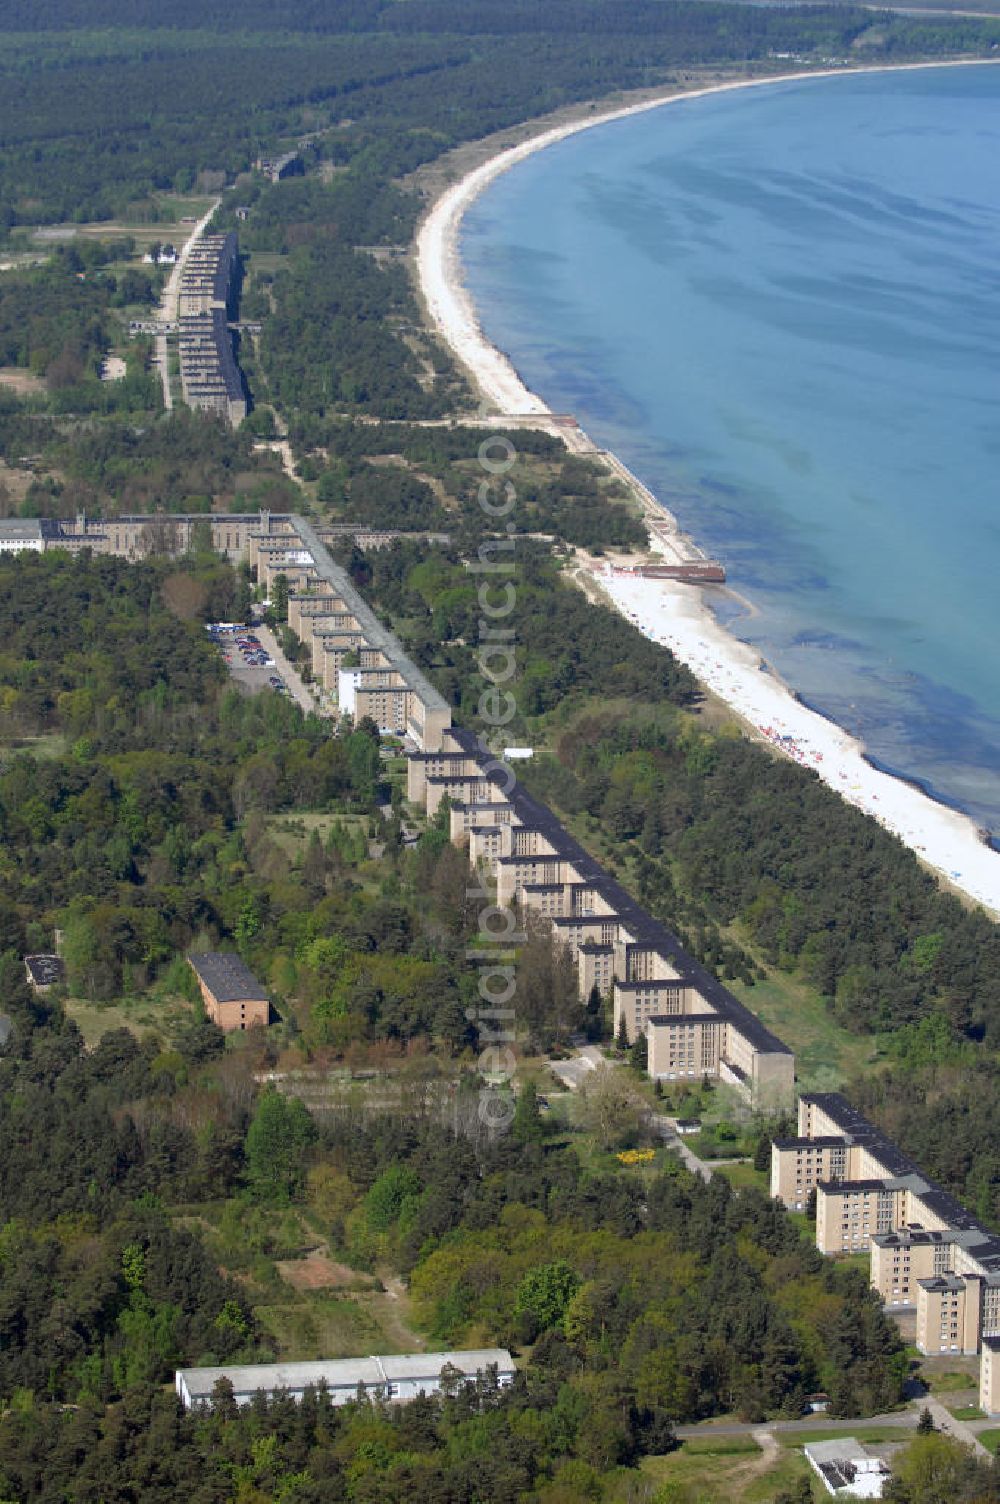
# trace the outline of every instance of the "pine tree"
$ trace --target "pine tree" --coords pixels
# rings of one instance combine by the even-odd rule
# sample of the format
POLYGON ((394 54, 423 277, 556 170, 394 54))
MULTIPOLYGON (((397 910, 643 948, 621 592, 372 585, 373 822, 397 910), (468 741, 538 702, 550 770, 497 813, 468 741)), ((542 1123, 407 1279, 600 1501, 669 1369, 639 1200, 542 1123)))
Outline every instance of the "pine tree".
POLYGON ((541 1141, 544 1136, 544 1127, 539 1111, 537 1089, 534 1080, 527 1080, 518 1096, 511 1128, 512 1137, 517 1142, 524 1144, 541 1141))

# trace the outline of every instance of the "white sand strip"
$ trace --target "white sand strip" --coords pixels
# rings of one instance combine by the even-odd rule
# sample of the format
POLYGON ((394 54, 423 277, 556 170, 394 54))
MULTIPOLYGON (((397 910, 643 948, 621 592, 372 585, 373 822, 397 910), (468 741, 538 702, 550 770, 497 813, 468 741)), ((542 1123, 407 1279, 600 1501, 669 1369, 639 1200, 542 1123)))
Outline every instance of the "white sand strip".
MULTIPOLYGON (((722 629, 695 587, 608 573, 599 579, 610 600, 649 637, 668 646, 701 681, 782 752, 809 767, 841 795, 875 817, 955 887, 1000 917, 1000 855, 983 844, 971 820, 927 797, 906 782, 875 770, 864 760, 862 743, 797 701, 776 674, 764 671, 758 654, 722 629)), ((494 179, 535 152, 589 128, 676 102, 731 90, 889 70, 844 68, 745 80, 688 91, 672 91, 660 97, 581 118, 547 130, 492 157, 444 191, 427 213, 416 236, 417 276, 430 319, 448 346, 471 374, 488 405, 508 416, 550 414, 547 404, 526 388, 509 360, 486 339, 463 281, 458 242, 462 217, 474 200, 494 179)), ((907 70, 946 66, 981 66, 985 60, 973 59, 958 62, 903 65, 907 70)), ((555 422, 550 431, 566 439, 555 422)))
POLYGON ((763 669, 755 650, 730 636, 700 601, 700 593, 685 585, 619 574, 599 577, 599 582, 619 610, 650 638, 667 646, 709 688, 779 750, 810 769, 845 798, 875 818, 954 885, 995 913, 1000 913, 1000 856, 981 842, 970 819, 928 797, 908 783, 875 769, 865 760, 861 744, 837 726, 797 701, 780 679, 763 669))

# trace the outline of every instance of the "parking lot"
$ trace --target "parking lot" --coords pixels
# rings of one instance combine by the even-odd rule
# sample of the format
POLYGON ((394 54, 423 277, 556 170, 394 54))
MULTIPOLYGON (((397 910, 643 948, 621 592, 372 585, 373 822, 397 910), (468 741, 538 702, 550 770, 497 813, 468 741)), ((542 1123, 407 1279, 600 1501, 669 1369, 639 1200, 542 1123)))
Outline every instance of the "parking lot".
POLYGON ((269 688, 280 694, 288 694, 288 688, 278 670, 274 659, 263 645, 256 629, 239 624, 225 623, 213 623, 208 626, 209 634, 218 645, 234 681, 247 693, 255 693, 269 688))

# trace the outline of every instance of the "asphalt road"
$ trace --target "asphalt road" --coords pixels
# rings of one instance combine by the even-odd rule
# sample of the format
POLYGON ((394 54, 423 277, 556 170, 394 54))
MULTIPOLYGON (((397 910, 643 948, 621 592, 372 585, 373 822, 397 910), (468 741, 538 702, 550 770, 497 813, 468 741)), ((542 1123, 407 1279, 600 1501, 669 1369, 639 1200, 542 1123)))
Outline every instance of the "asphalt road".
POLYGON ((298 703, 305 713, 316 713, 317 706, 309 687, 304 684, 298 672, 282 651, 272 631, 264 625, 255 628, 255 634, 266 651, 275 661, 276 668, 266 670, 267 674, 276 673, 283 680, 290 696, 298 703))
POLYGON ((832 1419, 822 1413, 814 1414, 802 1418, 764 1423, 707 1423, 675 1427, 677 1439, 703 1439, 716 1436, 727 1437, 750 1435, 764 1430, 777 1434, 794 1434, 798 1432, 835 1431, 850 1435, 856 1430, 877 1426, 905 1429, 914 1429, 926 1401, 921 1400, 916 1407, 869 1417, 848 1419, 832 1419))

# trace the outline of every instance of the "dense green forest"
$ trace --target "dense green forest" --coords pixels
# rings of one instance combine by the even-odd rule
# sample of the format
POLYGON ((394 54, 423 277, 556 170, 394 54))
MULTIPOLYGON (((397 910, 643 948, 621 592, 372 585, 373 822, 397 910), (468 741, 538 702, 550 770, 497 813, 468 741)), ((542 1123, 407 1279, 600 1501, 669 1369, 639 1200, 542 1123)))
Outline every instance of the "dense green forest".
MULTIPOLYGON (((125 514, 150 512, 197 513, 218 509, 235 511, 288 510, 299 502, 300 492, 282 473, 277 455, 255 450, 251 432, 234 431, 212 417, 177 408, 159 421, 137 425, 134 419, 112 410, 100 423, 27 410, 23 403, 0 401, 0 455, 15 473, 28 467, 31 480, 16 508, 22 515, 70 518, 82 509, 92 516, 112 517, 125 514)), ((0 474, 0 501, 8 484, 0 474)), ((16 510, 10 500, 2 511, 16 510)))
MULTIPOLYGON (((390 528, 446 528, 463 554, 474 552, 495 527, 478 501, 482 467, 478 455, 488 432, 460 424, 423 428, 404 423, 371 425, 357 420, 321 419, 310 412, 293 413, 288 429, 303 478, 316 483, 316 498, 337 521, 370 521, 390 528)), ((607 547, 646 547, 647 531, 628 504, 623 486, 608 479, 592 461, 569 454, 562 443, 547 433, 507 428, 504 432, 517 454, 508 476, 518 495, 509 522, 517 534, 540 533, 570 545, 601 550, 607 547)))
MULTIPOLYGON (((843 1415, 881 1409, 895 1402, 906 1366, 897 1336, 858 1274, 823 1261, 781 1210, 754 1192, 704 1185, 665 1159, 640 1177, 608 1157, 584 1168, 576 1135, 546 1125, 526 1091, 507 1138, 476 1132, 478 1092, 467 1012, 478 982, 466 952, 480 924, 463 863, 439 821, 406 850, 397 821, 376 813, 386 776, 377 735, 365 724, 341 738, 270 693, 246 699, 231 689, 201 622, 245 609, 247 581, 211 554, 139 564, 54 554, 0 564, 0 682, 6 742, 0 757, 0 995, 14 1031, 0 1059, 0 1397, 15 1403, 0 1429, 0 1496, 21 1500, 100 1497, 287 1500, 431 1498, 509 1500, 562 1480, 599 1498, 604 1476, 671 1447, 674 1423, 731 1408, 751 1418, 799 1411, 804 1391, 825 1385, 843 1415), (408 1411, 309 1409, 308 1437, 282 1404, 190 1421, 157 1388, 175 1363, 275 1356, 275 1337, 264 1316, 285 1231, 253 1245, 253 1229, 302 1214, 358 1269, 380 1263, 409 1276, 414 1318, 430 1343, 505 1342, 532 1355, 513 1393, 499 1398, 486 1387, 408 1411), (284 1040, 336 1051, 423 1041, 456 1060, 456 1092, 442 1116, 421 1097, 312 1119, 300 1104, 254 1084, 264 1042, 233 1053, 193 1006, 187 947, 236 946, 275 989, 284 1040), (144 992, 159 1003, 160 1028, 140 1041, 119 1027, 86 1048, 73 1016, 144 992), (19 955, 47 943, 58 924, 69 974, 67 995, 41 1000, 25 986, 19 955), (327 822, 285 854, 276 823, 303 812, 327 822), (168 1433, 174 1441, 153 1467, 149 1447, 168 1433), (373 855, 365 831, 382 833, 373 855)), ((518 994, 529 1041, 549 1046, 582 1021, 544 934, 522 946, 518 994)))
POLYGON ((94 412, 155 412, 161 405, 160 383, 145 370, 145 347, 136 345, 131 352, 125 379, 104 385, 98 380, 103 357, 119 336, 121 325, 115 321, 111 310, 128 304, 149 305, 154 299, 154 280, 147 272, 129 269, 120 277, 104 269, 106 262, 131 253, 134 247, 94 245, 59 247, 47 263, 35 269, 0 278, 0 366, 21 367, 44 379, 50 394, 49 406, 57 411, 94 412))
MULTIPOLYGON (((319 1395, 300 1410, 281 1402, 255 1405, 241 1417, 221 1398, 214 1416, 192 1421, 149 1386, 155 1348, 118 1405, 104 1415, 85 1391, 77 1409, 59 1414, 44 1404, 21 1406, 0 1429, 0 1482, 19 1499, 87 1498, 96 1486, 121 1499, 190 1499, 379 1500, 511 1501, 602 1497, 602 1481, 649 1452, 670 1450, 674 1418, 713 1412, 720 1401, 751 1417, 798 1409, 805 1386, 826 1379, 839 1412, 882 1409, 896 1397, 905 1362, 895 1332, 858 1274, 824 1261, 798 1237, 781 1212, 753 1193, 732 1196, 723 1180, 708 1187, 680 1172, 660 1176, 646 1193, 636 1179, 581 1176, 576 1155, 537 1141, 537 1125, 526 1119, 515 1134, 479 1158, 468 1143, 430 1129, 377 1120, 369 1131, 330 1128, 311 1146, 310 1156, 344 1164, 360 1217, 394 1242, 421 1250, 410 1264, 432 1337, 475 1332, 535 1339, 531 1360, 511 1392, 501 1396, 480 1384, 449 1398, 385 1410, 364 1406, 332 1411, 319 1395), (263 1491, 252 1496, 233 1491, 237 1467, 263 1491), (152 1463, 150 1446, 166 1434, 172 1442, 152 1463)), ((124 1273, 110 1271, 105 1299, 130 1335, 132 1309, 149 1307, 150 1324, 171 1299, 175 1333, 180 1327, 180 1273, 190 1278, 185 1305, 219 1311, 210 1340, 218 1350, 247 1330, 251 1313, 199 1268, 193 1243, 184 1256, 163 1239, 163 1218, 139 1212, 116 1229, 124 1273)), ((43 1293, 47 1274, 35 1268, 23 1282, 43 1293)), ((19 1289, 4 1294, 8 1309, 24 1298, 19 1289)), ((70 1284, 69 1303, 87 1297, 70 1284)))
POLYGON ((697 64, 753 61, 790 50, 845 58, 861 48, 872 56, 945 55, 987 49, 998 33, 995 21, 880 17, 876 28, 868 11, 837 7, 774 9, 703 3, 651 3, 623 6, 612 0, 563 0, 545 5, 458 4, 456 0, 378 4, 296 6, 292 31, 287 14, 264 4, 174 8, 166 31, 162 9, 118 3, 73 6, 57 0, 47 6, 4 5, 0 29, 14 35, 0 65, 0 225, 56 219, 109 218, 158 189, 190 189, 200 171, 238 172, 278 136, 352 123, 346 142, 334 143, 370 175, 408 171, 452 145, 577 99, 663 81, 669 69, 697 64), (57 46, 45 36, 47 27, 62 32, 57 46))

